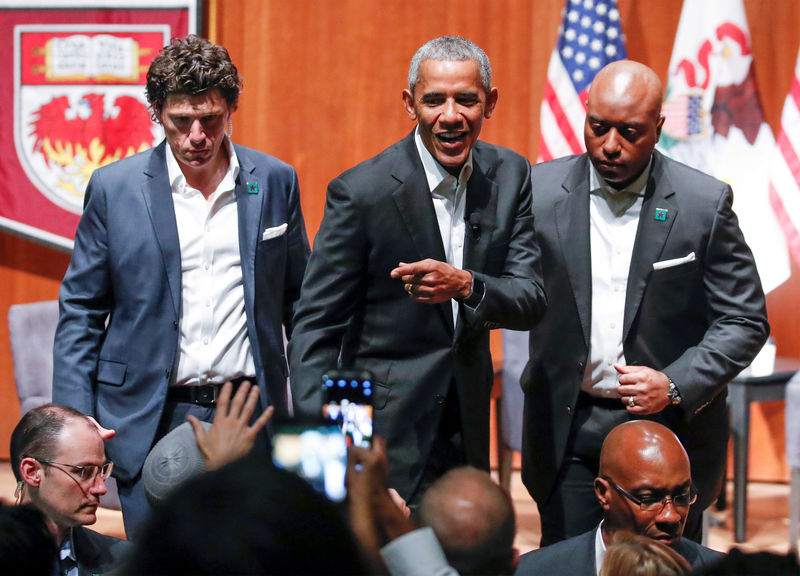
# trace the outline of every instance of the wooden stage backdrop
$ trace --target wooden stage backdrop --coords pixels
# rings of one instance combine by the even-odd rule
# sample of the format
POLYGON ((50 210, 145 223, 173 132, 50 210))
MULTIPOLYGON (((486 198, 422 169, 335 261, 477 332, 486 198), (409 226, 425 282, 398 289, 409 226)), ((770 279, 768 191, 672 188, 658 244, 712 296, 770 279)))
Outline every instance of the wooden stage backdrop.
MULTIPOLYGON (((540 105, 549 57, 554 45, 564 0, 439 0, 387 0, 207 0, 203 30, 213 40, 227 47, 245 80, 245 88, 234 121, 234 141, 271 153, 295 166, 299 175, 305 219, 311 239, 315 235, 323 212, 326 185, 330 179, 406 135, 413 127, 402 107, 401 92, 406 84, 408 62, 414 51, 430 37, 456 33, 474 40, 489 53, 500 98, 495 114, 484 126, 482 139, 515 149, 535 161, 537 154, 540 105)), ((794 0, 746 0, 759 88, 768 122, 777 133, 784 98, 789 88, 800 43, 800 4, 794 0)), ((0 310, 4 315, 11 304, 54 298, 68 263, 68 255, 0 232, 0 310)), ((682 3, 672 0, 618 0, 629 57, 652 66, 665 79, 682 3)), ((760 449, 751 456, 751 476, 763 479, 785 479, 782 402, 755 407, 753 441, 760 449)), ((770 319, 779 355, 800 356, 800 271, 794 265, 792 278, 768 296, 770 319)), ((8 458, 8 438, 20 412, 14 388, 7 324, 3 318, 0 325, 0 456, 8 458)))

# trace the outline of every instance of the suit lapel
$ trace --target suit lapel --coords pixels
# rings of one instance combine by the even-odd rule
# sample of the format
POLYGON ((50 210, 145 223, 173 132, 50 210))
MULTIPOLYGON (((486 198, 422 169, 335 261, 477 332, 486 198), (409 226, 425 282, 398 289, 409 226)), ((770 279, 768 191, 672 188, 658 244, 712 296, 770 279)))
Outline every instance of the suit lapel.
POLYGON ((166 142, 162 141, 152 152, 149 165, 145 173, 148 178, 142 187, 145 201, 150 217, 154 233, 161 251, 176 317, 180 315, 181 273, 180 247, 175 214, 165 156, 166 142))
MULTIPOLYGON (((417 153, 413 132, 401 144, 404 154, 392 174, 401 184, 393 193, 393 198, 406 227, 419 254, 420 259, 429 258, 445 262, 446 256, 424 169, 417 153)), ((435 305, 451 331, 453 331, 453 321, 452 308, 449 302, 435 305)))
MULTIPOLYGON (((496 163, 496 155, 493 151, 480 148, 479 143, 473 150, 473 171, 467 185, 465 212, 466 226, 462 268, 482 272, 485 268, 486 255, 496 226, 496 218, 498 195, 498 185, 488 177, 496 163), (477 223, 476 231, 472 232, 469 228, 477 223)), ((465 326, 459 317, 456 327, 456 340, 461 338, 465 326)))
POLYGON ((262 206, 266 195, 266 182, 257 178, 255 172, 255 166, 237 145, 236 151, 240 167, 235 186, 239 229, 239 244, 244 292, 246 309, 251 317, 254 310, 254 279, 255 255, 259 239, 259 231, 261 227, 262 206), (255 194, 249 191, 255 189, 255 194))
POLYGON ((626 339, 641 302, 646 286, 652 272, 652 264, 659 259, 675 219, 678 215, 678 208, 670 181, 664 170, 664 164, 658 152, 654 152, 653 163, 641 211, 631 261, 628 277, 623 329, 623 344, 626 339), (656 219, 656 210, 666 210, 666 220, 656 219))
POLYGON ((478 233, 473 236, 468 229, 465 235, 465 243, 463 259, 463 268, 480 271, 484 269, 487 250, 496 225, 497 195, 497 184, 487 177, 495 163, 495 158, 484 158, 479 154, 477 146, 473 153, 473 162, 474 170, 468 183, 466 200, 465 213, 469 226, 477 214, 478 233))
POLYGON ((574 169, 570 170, 562 185, 564 193, 554 206, 555 224, 561 249, 578 311, 585 343, 589 347, 591 304, 591 260, 589 206, 589 176, 588 157, 584 155, 577 159, 574 169))

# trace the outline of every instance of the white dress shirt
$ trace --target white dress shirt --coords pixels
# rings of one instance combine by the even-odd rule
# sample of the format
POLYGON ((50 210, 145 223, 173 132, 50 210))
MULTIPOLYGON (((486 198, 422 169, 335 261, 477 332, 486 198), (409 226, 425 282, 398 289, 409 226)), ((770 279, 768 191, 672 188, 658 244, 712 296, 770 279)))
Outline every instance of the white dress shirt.
POLYGON ((593 395, 603 397, 617 397, 618 375, 613 364, 625 364, 623 349, 623 327, 627 282, 643 199, 650 170, 651 161, 641 175, 624 190, 623 194, 635 194, 639 197, 619 215, 613 211, 606 198, 594 191, 604 188, 606 194, 620 194, 609 187, 590 163, 590 237, 592 282, 590 352, 581 386, 582 390, 593 395))
POLYGON ((602 534, 602 526, 603 522, 602 520, 596 529, 595 538, 595 575, 598 576, 600 572, 606 551, 606 546, 602 534))
MULTIPOLYGON (((417 126, 415 133, 415 143, 424 168, 431 195, 446 256, 447 263, 458 269, 463 269, 463 254, 466 228, 465 213, 467 183, 473 171, 472 152, 462 167, 458 179, 444 169, 424 146, 417 126)), ((458 318, 459 302, 453 298, 451 302, 453 313, 454 326, 458 318)))
POLYGON ((201 192, 189 186, 169 146, 166 147, 166 158, 179 238, 181 258, 181 304, 178 358, 174 385, 195 385, 210 382, 223 382, 229 378, 255 375, 254 361, 247 331, 239 238, 238 212, 234 188, 240 166, 233 147, 228 140, 229 168, 215 191, 206 199, 201 192))

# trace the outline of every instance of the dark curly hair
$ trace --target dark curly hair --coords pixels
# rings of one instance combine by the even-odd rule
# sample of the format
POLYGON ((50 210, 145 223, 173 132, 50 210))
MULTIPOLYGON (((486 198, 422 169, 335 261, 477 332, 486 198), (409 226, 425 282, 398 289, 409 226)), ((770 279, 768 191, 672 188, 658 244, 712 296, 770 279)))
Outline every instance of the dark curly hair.
POLYGON ((146 94, 154 121, 158 120, 157 115, 161 110, 169 94, 181 94, 196 95, 204 93, 215 88, 219 89, 230 108, 236 109, 242 85, 242 80, 226 49, 194 34, 181 38, 175 38, 154 58, 147 73, 146 94))

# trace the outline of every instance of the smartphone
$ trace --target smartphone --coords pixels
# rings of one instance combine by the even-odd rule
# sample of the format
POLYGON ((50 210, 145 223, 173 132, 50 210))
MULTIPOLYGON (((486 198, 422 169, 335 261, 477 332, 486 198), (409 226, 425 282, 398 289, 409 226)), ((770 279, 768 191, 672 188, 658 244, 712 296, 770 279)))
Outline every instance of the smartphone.
POLYGON ((347 445, 343 434, 337 425, 326 422, 319 423, 287 423, 276 425, 272 435, 273 461, 277 466, 295 473, 306 480, 317 490, 335 502, 342 502, 346 496, 345 477, 347 466, 347 445))
POLYGON ((344 434, 348 446, 353 445, 370 448, 372 443, 373 429, 373 385, 371 372, 365 371, 353 371, 329 370, 322 377, 323 399, 323 417, 328 421, 337 424, 344 434))

